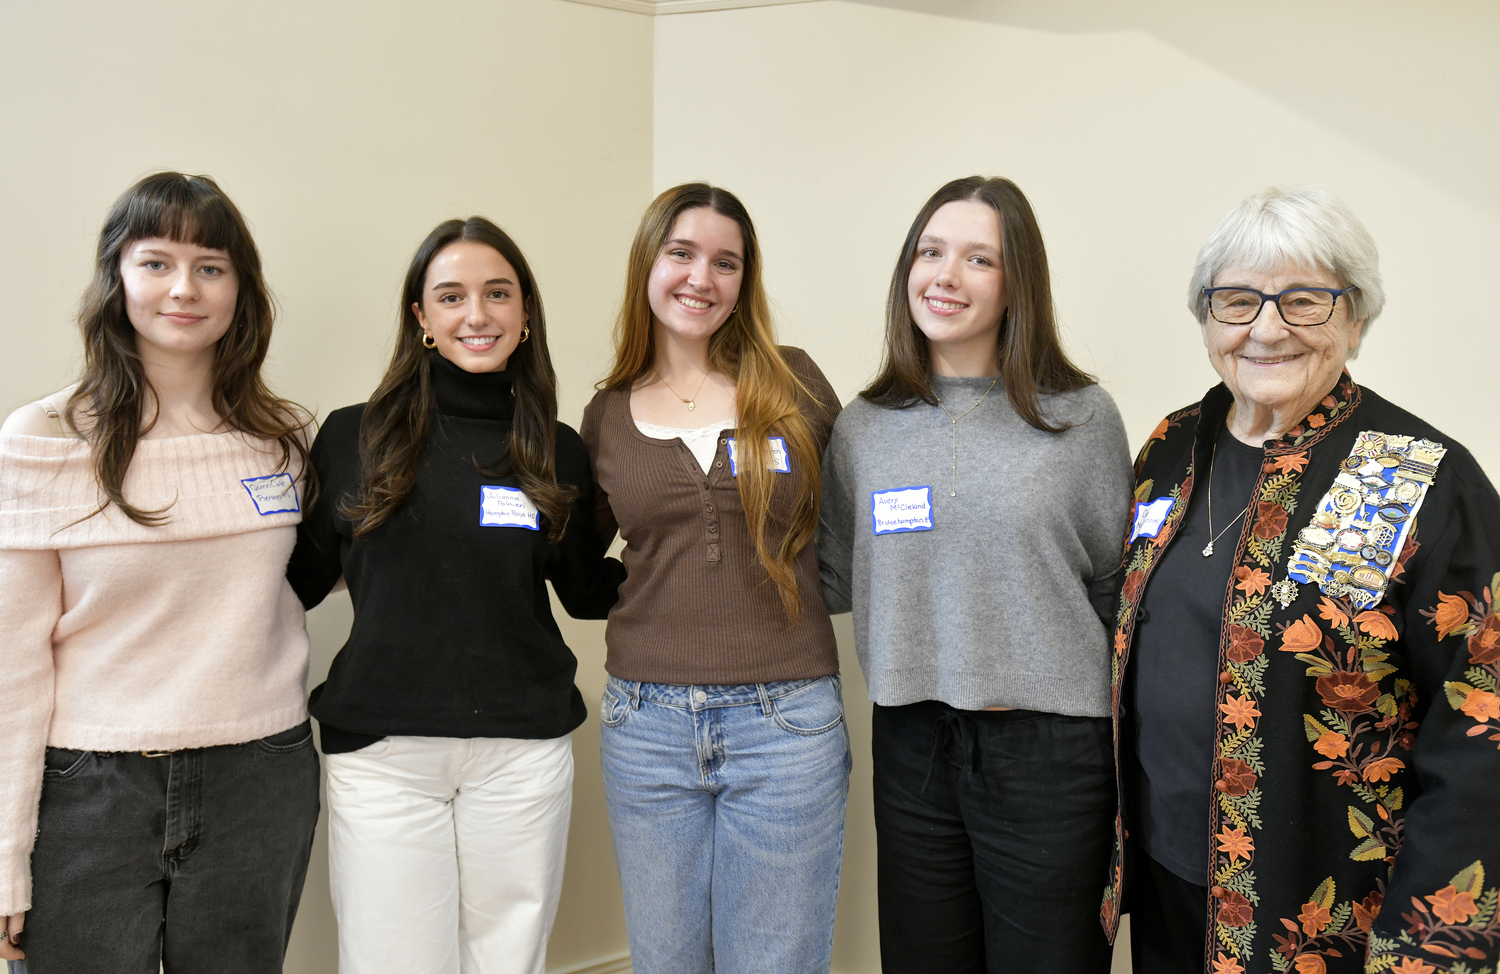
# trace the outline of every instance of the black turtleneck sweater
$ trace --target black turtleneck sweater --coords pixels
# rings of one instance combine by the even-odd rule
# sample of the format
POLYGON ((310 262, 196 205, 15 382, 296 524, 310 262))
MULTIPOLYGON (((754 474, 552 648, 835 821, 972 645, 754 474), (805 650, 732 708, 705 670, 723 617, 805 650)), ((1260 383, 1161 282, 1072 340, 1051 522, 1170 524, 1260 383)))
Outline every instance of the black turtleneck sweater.
POLYGON ((484 487, 519 487, 506 462, 515 401, 509 373, 470 374, 432 352, 432 378, 438 406, 412 493, 392 518, 356 542, 338 503, 356 493, 361 475, 357 444, 364 404, 335 410, 321 427, 310 453, 320 484, 316 502, 306 511, 287 573, 292 587, 308 609, 322 601, 341 576, 346 579, 355 610, 351 635, 333 661, 326 682, 311 692, 311 713, 318 719, 325 753, 353 751, 389 735, 547 739, 564 735, 584 722, 586 710, 573 681, 577 665, 553 618, 544 579, 550 579, 569 614, 581 618, 606 618, 625 573, 622 564, 604 556, 606 545, 594 527, 588 455, 576 431, 561 423, 556 426, 557 482, 580 489, 563 539, 549 545, 546 519, 538 518, 540 530, 481 524, 484 487))

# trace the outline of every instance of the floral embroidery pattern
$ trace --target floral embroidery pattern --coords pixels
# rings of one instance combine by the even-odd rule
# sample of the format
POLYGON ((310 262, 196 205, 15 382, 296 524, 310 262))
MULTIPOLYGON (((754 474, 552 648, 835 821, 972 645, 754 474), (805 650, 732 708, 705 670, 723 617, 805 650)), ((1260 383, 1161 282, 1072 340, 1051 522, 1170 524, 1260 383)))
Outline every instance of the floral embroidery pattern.
POLYGON ((1485 874, 1482 862, 1478 860, 1453 877, 1448 885, 1422 897, 1411 896, 1412 912, 1400 914, 1407 926, 1394 940, 1370 934, 1366 971, 1421 972, 1425 974, 1488 974, 1495 969, 1485 964, 1478 969, 1468 966, 1467 960, 1485 961, 1500 939, 1500 924, 1497 920, 1497 905, 1500 901, 1500 888, 1484 886, 1485 874), (1427 955, 1432 964, 1411 955, 1415 952, 1427 955))
POLYGON ((1269 662, 1263 651, 1273 636, 1269 621, 1274 602, 1267 594, 1301 487, 1300 475, 1308 456, 1304 452, 1268 457, 1253 507, 1256 516, 1246 539, 1242 563, 1234 569, 1233 599, 1225 615, 1228 646, 1224 649, 1229 679, 1218 707, 1221 723, 1218 747, 1217 805, 1213 894, 1219 903, 1214 915, 1214 938, 1225 949, 1224 960, 1237 966, 1248 956, 1255 935, 1254 906, 1259 904, 1253 865, 1255 845, 1253 832, 1264 827, 1258 813, 1261 797, 1258 781, 1266 772, 1261 757, 1262 741, 1255 732, 1262 712, 1258 704, 1265 694, 1264 675, 1269 662))
POLYGON ((1444 687, 1449 705, 1474 720, 1477 724, 1466 732, 1474 738, 1491 731, 1488 741, 1500 743, 1500 648, 1500 615, 1495 608, 1495 594, 1500 588, 1500 574, 1496 574, 1479 598, 1466 591, 1451 595, 1439 591, 1439 605, 1420 613, 1435 626, 1440 640, 1453 636, 1468 637, 1467 647, 1471 666, 1464 674, 1465 680, 1446 682, 1444 687))
POLYGON ((1273 934, 1272 938, 1276 945, 1272 957, 1274 969, 1279 972, 1293 970, 1300 974, 1321 973, 1327 970, 1327 958, 1360 957, 1372 925, 1380 909, 1384 888, 1371 893, 1358 903, 1346 902, 1336 905, 1336 884, 1330 876, 1318 886, 1295 919, 1280 918, 1287 934, 1273 934))

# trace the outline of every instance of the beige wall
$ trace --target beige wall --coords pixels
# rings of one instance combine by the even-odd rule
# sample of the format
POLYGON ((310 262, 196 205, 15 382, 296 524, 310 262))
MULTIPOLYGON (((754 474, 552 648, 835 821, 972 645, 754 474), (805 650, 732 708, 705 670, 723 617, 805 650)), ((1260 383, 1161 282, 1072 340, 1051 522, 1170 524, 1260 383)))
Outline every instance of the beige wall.
MULTIPOLYGON (((1467 445, 1494 476, 1500 475, 1494 387, 1500 339, 1488 294, 1500 259, 1500 201, 1493 170, 1500 144, 1500 7, 1482 2, 1412 5, 1384 0, 1366 2, 1206 4, 1187 0, 890 0, 869 4, 826 2, 660 17, 655 22, 654 186, 701 178, 727 185, 746 200, 763 240, 770 294, 781 310, 783 340, 809 349, 847 402, 877 365, 884 290, 907 226, 926 197, 946 180, 976 172, 1009 176, 1028 192, 1046 235, 1068 347, 1117 399, 1136 447, 1166 411, 1193 402, 1216 380, 1184 303, 1197 249, 1215 222, 1245 195, 1268 185, 1322 184, 1351 203, 1380 244, 1389 299, 1352 374, 1467 445), (1275 40, 1294 23, 1316 35, 1306 44, 1275 40)), ((835 954, 838 972, 878 971, 866 705, 846 616, 838 622, 856 756, 835 954)))
MULTIPOLYGON (((8 307, 0 320, 0 409, 37 398, 71 381, 80 353, 72 316, 89 273, 97 231, 110 202, 136 178, 160 167, 212 174, 238 203, 253 228, 281 307, 268 373, 277 389, 320 413, 367 398, 388 359, 401 278, 415 246, 440 219, 484 213, 510 230, 528 254, 543 289, 562 389, 562 416, 575 425, 607 358, 607 336, 633 226, 651 195, 651 19, 643 16, 553 0, 430 0, 424 3, 192 2, 43 4, 0 0, 0 97, 5 149, 0 160, 0 286, 8 307)), ((567 885, 550 954, 553 967, 576 965, 624 951, 624 930, 598 775, 595 723, 576 737, 578 779, 567 885)), ((321 829, 287 970, 301 974, 328 974, 337 964, 321 829)), ((336 596, 310 615, 316 683, 348 630, 348 596, 336 596)), ((602 625, 563 622, 580 659, 580 685, 595 701, 602 688, 602 625)))
MULTIPOLYGON (((847 401, 874 370, 885 283, 907 222, 936 185, 972 171, 1012 176, 1031 196, 1047 236, 1069 347, 1117 399, 1137 445, 1165 411, 1195 399, 1214 380, 1183 302, 1192 257, 1213 222, 1245 194, 1268 184, 1320 183, 1347 198, 1381 243, 1390 302, 1354 375, 1445 430, 1500 475, 1492 383, 1500 342, 1485 294, 1500 259, 1500 196, 1492 171, 1500 144, 1500 8, 1480 0, 1411 6, 1388 0, 1214 4, 1176 0, 820 2, 653 18, 556 0, 439 0, 425 4, 194 3, 46 5, 0 0, 0 86, 8 148, 0 162, 0 293, 6 293, 0 407, 23 403, 69 381, 79 352, 71 321, 105 208, 132 179, 160 167, 214 174, 248 214, 283 308, 269 372, 278 389, 323 413, 367 396, 385 363, 403 265, 427 228, 444 217, 484 212, 512 230, 535 264, 549 308, 565 419, 575 422, 607 360, 607 333, 631 231, 652 190, 703 177, 740 192, 759 223, 785 340, 809 348, 847 401), (1268 40, 1291 22, 1317 32, 1313 49, 1268 40), (1225 137, 1222 118, 1246 122, 1247 139, 1225 137)), ((598 782, 597 723, 591 719, 575 738, 578 779, 568 881, 548 966, 571 968, 623 951, 623 924, 598 782)), ((867 709, 845 616, 838 619, 856 754, 835 969, 877 971, 867 709)), ((335 969, 322 844, 318 847, 288 970, 301 974, 335 969)), ((601 626, 563 621, 580 659, 579 685, 592 706, 603 682, 601 626)), ((346 598, 312 612, 315 680, 348 629, 346 598)))

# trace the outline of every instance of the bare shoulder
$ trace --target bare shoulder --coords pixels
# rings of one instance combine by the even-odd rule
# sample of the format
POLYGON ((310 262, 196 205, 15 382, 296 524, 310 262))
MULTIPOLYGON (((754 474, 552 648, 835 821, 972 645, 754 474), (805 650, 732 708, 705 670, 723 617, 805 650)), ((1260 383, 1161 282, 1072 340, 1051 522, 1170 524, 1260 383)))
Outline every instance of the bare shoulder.
POLYGON ((49 396, 21 407, 12 412, 0 426, 0 433, 45 437, 66 437, 79 435, 67 423, 64 417, 66 404, 75 387, 71 386, 49 396))

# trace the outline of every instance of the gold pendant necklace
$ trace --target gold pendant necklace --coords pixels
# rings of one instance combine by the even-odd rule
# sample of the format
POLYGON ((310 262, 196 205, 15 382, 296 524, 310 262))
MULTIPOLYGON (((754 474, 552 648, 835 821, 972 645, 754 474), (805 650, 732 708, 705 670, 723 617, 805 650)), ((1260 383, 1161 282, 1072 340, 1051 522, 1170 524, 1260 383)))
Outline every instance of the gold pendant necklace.
POLYGON ((991 384, 976 402, 956 417, 949 413, 939 397, 934 394, 940 408, 951 421, 952 443, 952 482, 950 490, 950 496, 956 497, 957 452, 956 443, 956 428, 959 421, 975 409, 988 395, 998 382, 999 376, 997 375, 991 384))
POLYGON ((696 404, 696 397, 701 391, 712 368, 703 377, 698 388, 691 399, 682 397, 667 382, 660 372, 657 372, 658 378, 669 391, 687 405, 689 411, 695 410, 696 404))

